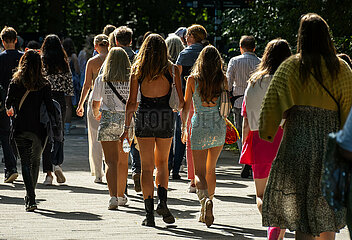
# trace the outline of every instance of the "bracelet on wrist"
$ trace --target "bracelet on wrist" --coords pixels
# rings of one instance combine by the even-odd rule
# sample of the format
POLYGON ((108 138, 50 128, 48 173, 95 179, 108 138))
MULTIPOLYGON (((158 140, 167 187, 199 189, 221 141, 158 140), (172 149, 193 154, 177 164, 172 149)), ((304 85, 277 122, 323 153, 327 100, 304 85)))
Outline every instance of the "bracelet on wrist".
POLYGON ((125 131, 131 129, 133 127, 124 125, 124 129, 125 131))

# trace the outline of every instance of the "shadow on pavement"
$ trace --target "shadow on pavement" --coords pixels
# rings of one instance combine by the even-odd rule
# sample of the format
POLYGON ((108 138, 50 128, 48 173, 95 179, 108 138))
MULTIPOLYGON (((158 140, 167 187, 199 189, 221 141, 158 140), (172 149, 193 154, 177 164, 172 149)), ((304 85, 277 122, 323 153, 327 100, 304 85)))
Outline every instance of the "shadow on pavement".
MULTIPOLYGON (((267 232, 265 227, 262 227, 266 230, 262 230, 247 228, 245 228, 233 226, 221 224, 214 224, 210 227, 220 229, 224 231, 228 232, 234 235, 239 235, 243 237, 249 237, 250 240, 251 239, 254 237, 261 237, 265 238, 267 236, 267 232)), ((286 232, 285 235, 285 239, 288 238, 294 238, 294 234, 292 233, 286 232)), ((248 238, 242 238, 244 239, 248 239, 248 238)))
POLYGON ((76 186, 72 186, 64 184, 60 185, 54 185, 48 186, 41 184, 37 184, 36 190, 37 189, 54 189, 66 191, 70 191, 74 193, 78 193, 95 194, 109 194, 108 189, 103 190, 91 188, 76 186))
MULTIPOLYGON (((164 232, 157 234, 162 235, 166 237, 168 236, 177 237, 181 239, 236 239, 242 239, 244 240, 249 239, 253 239, 253 234, 250 234, 250 236, 246 236, 246 232, 238 230, 236 231, 229 231, 225 229, 214 228, 215 225, 213 225, 209 228, 217 229, 221 230, 223 232, 225 231, 227 233, 217 233, 209 231, 207 227, 204 224, 204 230, 195 229, 191 228, 169 228, 155 227, 159 230, 164 232)), ((266 231, 262 230, 264 231, 259 232, 260 235, 264 237, 266 236, 266 231)), ((200 223, 196 222, 193 224, 202 224, 200 223)), ((257 231, 258 230, 250 229, 249 230, 257 231)))
POLYGON ((254 195, 249 195, 248 194, 249 198, 236 196, 229 196, 217 195, 216 193, 215 197, 216 199, 227 202, 233 202, 245 204, 256 204, 256 196, 254 195))
MULTIPOLYGON (((51 189, 67 191, 67 190, 76 193, 98 194, 109 194, 108 189, 102 190, 91 188, 75 186, 65 185, 67 184, 56 185, 52 185, 48 186, 41 183, 37 183, 36 189, 51 189)), ((8 189, 14 190, 18 190, 25 191, 24 185, 22 181, 17 181, 12 184, 0 184, 0 190, 10 190, 8 189)))
POLYGON ((94 214, 85 212, 62 212, 53 210, 45 209, 38 208, 35 212, 36 213, 42 215, 46 217, 53 218, 68 220, 79 220, 92 221, 96 221, 103 220, 101 215, 94 214))

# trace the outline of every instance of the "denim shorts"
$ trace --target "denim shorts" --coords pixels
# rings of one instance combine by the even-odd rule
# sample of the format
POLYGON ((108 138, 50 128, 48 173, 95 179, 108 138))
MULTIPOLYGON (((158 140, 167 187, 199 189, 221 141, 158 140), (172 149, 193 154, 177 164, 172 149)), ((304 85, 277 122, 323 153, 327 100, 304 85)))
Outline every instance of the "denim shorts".
POLYGON ((119 140, 120 135, 124 132, 124 125, 125 113, 123 112, 115 112, 103 110, 102 112, 102 116, 99 124, 98 133, 98 141, 119 141, 120 139, 119 140))

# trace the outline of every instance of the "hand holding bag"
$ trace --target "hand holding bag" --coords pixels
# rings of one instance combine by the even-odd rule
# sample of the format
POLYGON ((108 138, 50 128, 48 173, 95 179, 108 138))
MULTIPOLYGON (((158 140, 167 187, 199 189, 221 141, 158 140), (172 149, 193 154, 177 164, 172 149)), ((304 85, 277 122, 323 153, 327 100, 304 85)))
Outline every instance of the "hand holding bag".
POLYGON ((169 101, 169 106, 174 110, 180 111, 178 110, 180 110, 179 105, 180 107, 180 102, 176 87, 175 80, 175 67, 176 66, 172 65, 172 72, 173 82, 171 88, 171 93, 169 101))

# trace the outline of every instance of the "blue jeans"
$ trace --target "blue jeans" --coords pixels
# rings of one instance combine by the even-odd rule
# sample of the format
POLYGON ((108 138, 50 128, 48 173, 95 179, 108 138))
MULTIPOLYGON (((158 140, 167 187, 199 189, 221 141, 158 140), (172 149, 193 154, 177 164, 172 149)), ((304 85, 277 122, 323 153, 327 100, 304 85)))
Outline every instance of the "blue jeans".
POLYGON ((9 137, 9 132, 5 132, 5 131, 0 133, 0 140, 2 145, 3 153, 5 164, 5 174, 10 171, 11 172, 17 172, 17 161, 10 144, 9 137))
POLYGON ((136 145, 133 139, 131 146, 130 154, 129 155, 131 159, 132 164, 131 171, 132 169, 132 173, 141 173, 141 162, 139 152, 135 147, 136 145))
POLYGON ((176 121, 175 122, 175 131, 173 140, 170 151, 168 163, 168 167, 169 171, 173 170, 173 175, 179 174, 179 172, 185 152, 186 145, 182 143, 181 138, 181 118, 179 114, 174 112, 176 121))

